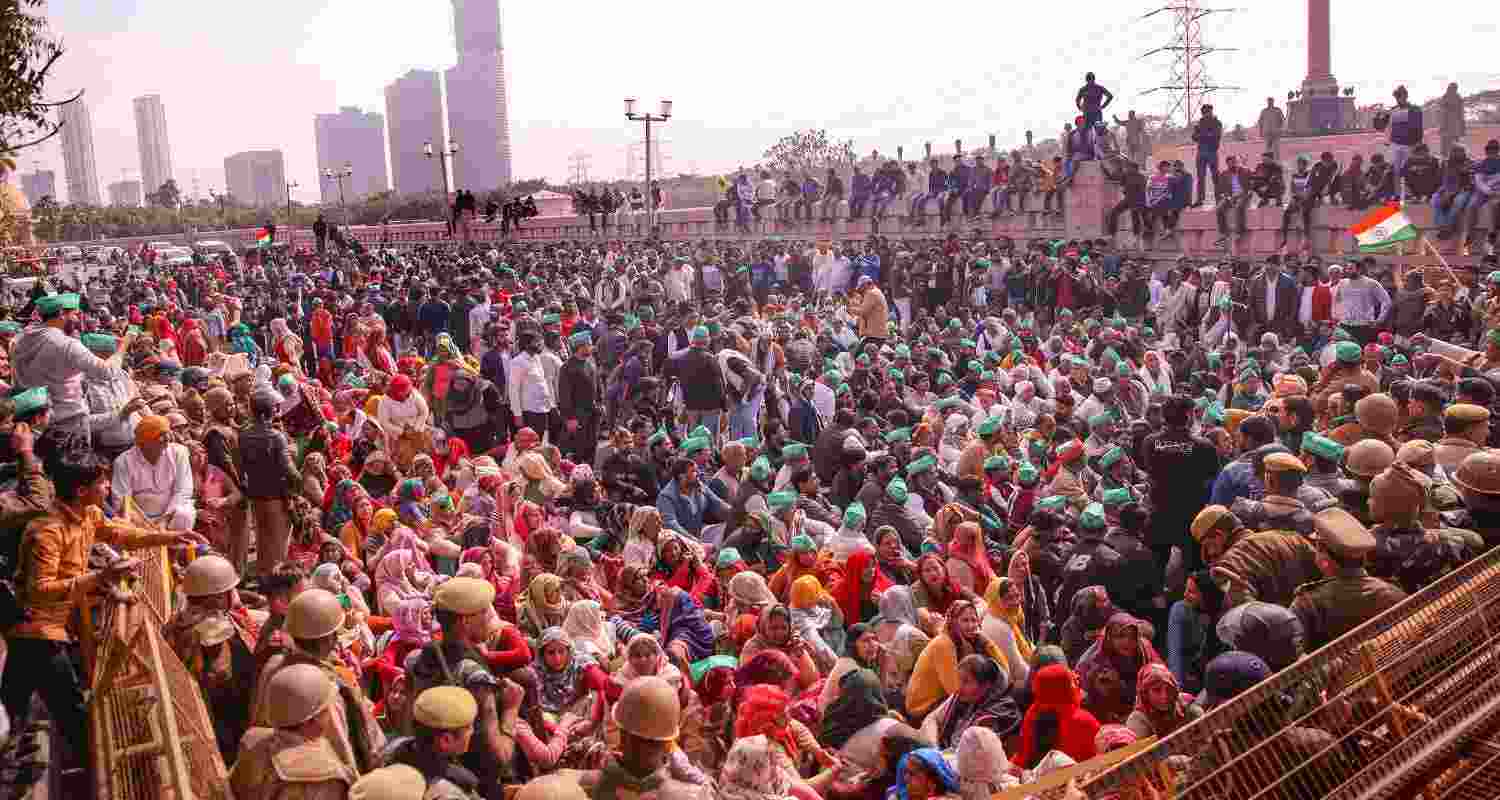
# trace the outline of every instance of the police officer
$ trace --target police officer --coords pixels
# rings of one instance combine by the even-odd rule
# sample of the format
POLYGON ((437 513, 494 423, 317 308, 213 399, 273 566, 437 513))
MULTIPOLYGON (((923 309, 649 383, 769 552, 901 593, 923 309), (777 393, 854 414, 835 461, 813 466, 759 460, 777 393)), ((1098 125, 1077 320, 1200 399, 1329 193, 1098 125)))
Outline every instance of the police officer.
POLYGON ((359 778, 349 790, 347 800, 424 800, 427 789, 427 781, 419 771, 409 765, 396 764, 371 771, 359 778))
POLYGON ((1435 459, 1442 476, 1451 476, 1464 459, 1484 446, 1489 436, 1490 410, 1482 406, 1465 403, 1457 403, 1447 408, 1443 415, 1444 437, 1436 443, 1435 459))
POLYGON ((1427 505, 1429 479, 1413 467, 1398 462, 1393 464, 1371 482, 1370 515, 1376 524, 1370 531, 1378 545, 1368 564, 1373 575, 1395 581, 1409 591, 1416 591, 1479 553, 1483 547, 1483 539, 1476 533, 1451 528, 1431 529, 1424 526, 1422 518, 1427 505))
POLYGON ((259 676, 253 702, 252 724, 267 725, 278 699, 268 686, 279 670, 295 664, 309 664, 321 668, 337 688, 337 693, 323 713, 326 734, 342 761, 359 775, 375 766, 376 757, 385 746, 384 734, 374 720, 368 701, 361 691, 331 658, 345 617, 345 611, 336 596, 323 589, 307 589, 291 601, 288 608, 285 631, 292 637, 293 648, 285 653, 278 653, 267 660, 259 676))
POLYGON ((386 762, 408 764, 421 772, 427 784, 424 800, 475 800, 479 778, 458 761, 470 748, 479 707, 472 693, 458 686, 437 686, 423 690, 412 705, 413 736, 394 741, 386 762))
POLYGON ((1428 440, 1414 439, 1404 443, 1397 451, 1397 462, 1410 465, 1429 479, 1428 494, 1428 505, 1439 512, 1447 512, 1461 509, 1463 504, 1456 488, 1447 477, 1439 478, 1435 475, 1435 446, 1428 440))
POLYGON ((1477 531, 1483 539, 1486 549, 1500 544, 1500 452, 1489 450, 1481 450, 1465 458, 1453 476, 1453 482, 1464 502, 1465 508, 1457 512, 1445 514, 1444 519, 1450 524, 1477 531))
POLYGON ((664 781, 661 771, 680 728, 681 707, 678 692, 660 677, 648 676, 636 680, 626 686, 612 713, 621 735, 619 756, 606 764, 590 794, 591 800, 628 800, 659 789, 664 781))
POLYGON ((1315 517, 1317 564, 1326 579, 1300 586, 1290 608, 1301 621, 1307 640, 1308 651, 1316 650, 1407 598, 1406 592, 1381 579, 1370 576, 1365 569, 1365 559, 1376 547, 1375 539, 1360 521, 1344 509, 1332 508, 1318 513, 1315 517))
POLYGON ((245 800, 343 800, 359 774, 340 758, 325 732, 325 711, 335 694, 331 680, 323 669, 310 664, 294 664, 278 671, 265 687, 274 700, 265 719, 266 727, 254 727, 245 734, 228 781, 235 797, 245 800))
POLYGON ((1241 497, 1235 500, 1230 510, 1248 528, 1254 531, 1275 530, 1295 531, 1304 535, 1313 532, 1313 512, 1300 497, 1304 489, 1308 489, 1332 504, 1332 498, 1319 490, 1303 486, 1303 479, 1308 469, 1301 461, 1287 452, 1276 452, 1265 455, 1261 462, 1262 472, 1260 477, 1265 487, 1265 495, 1260 501, 1241 497))
POLYGON ((233 592, 240 582, 239 576, 228 559, 214 553, 195 559, 186 569, 182 586, 188 602, 164 626, 163 632, 173 650, 198 682, 209 707, 214 710, 212 717, 221 753, 229 763, 249 723, 249 709, 256 671, 254 652, 257 645, 257 632, 265 616, 236 605, 233 592), (229 635, 222 636, 224 627, 229 635))
POLYGON ((1205 508, 1196 516, 1190 529, 1210 564, 1210 575, 1217 586, 1226 594, 1231 607, 1252 599, 1285 605, 1290 602, 1298 585, 1318 576, 1314 547, 1303 534, 1287 530, 1249 531, 1233 513, 1219 505, 1212 505, 1205 508))
POLYGON ((1347 448, 1344 470, 1351 483, 1343 484, 1337 498, 1344 508, 1349 509, 1362 523, 1369 524, 1368 503, 1371 480, 1395 462, 1395 450, 1380 440, 1364 439, 1347 448))

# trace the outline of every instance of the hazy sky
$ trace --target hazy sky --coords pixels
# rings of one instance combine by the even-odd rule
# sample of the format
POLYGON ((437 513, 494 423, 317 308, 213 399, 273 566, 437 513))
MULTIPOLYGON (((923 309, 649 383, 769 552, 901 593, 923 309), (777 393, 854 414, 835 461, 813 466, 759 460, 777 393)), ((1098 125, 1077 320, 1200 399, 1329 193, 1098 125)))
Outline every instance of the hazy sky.
MULTIPOLYGON (((1072 96, 1088 69, 1118 96, 1112 110, 1160 113, 1167 99, 1142 92, 1168 79, 1169 56, 1140 60, 1142 52, 1171 40, 1169 16, 1141 21, 1154 2, 1076 0, 1070 3, 1002 4, 970 0, 923 4, 829 0, 761 0, 745 3, 502 0, 516 176, 566 180, 574 151, 588 152, 592 177, 622 177, 629 143, 640 139, 639 126, 623 122, 622 97, 636 95, 652 108, 661 96, 675 100, 674 120, 664 127, 668 171, 722 171, 756 160, 767 145, 796 128, 821 127, 853 140, 859 153, 905 145, 909 157, 930 139, 936 152, 951 153, 955 137, 971 148, 995 133, 1001 145, 1019 143, 1028 127, 1045 139, 1073 117, 1072 96)), ((383 112, 383 86, 410 68, 444 68, 454 62, 450 3, 445 0, 260 0, 252 3, 193 0, 49 0, 50 23, 68 47, 51 83, 57 94, 82 88, 92 111, 100 185, 141 174, 130 99, 157 92, 166 106, 174 172, 187 193, 196 172, 201 193, 223 188, 223 157, 245 149, 281 148, 299 199, 317 199, 313 116, 351 104, 383 112)), ((1343 86, 1355 86, 1361 103, 1387 101, 1396 82, 1408 84, 1415 100, 1435 96, 1452 79, 1467 93, 1500 84, 1487 55, 1498 27, 1476 3, 1441 0, 1395 17, 1370 4, 1334 0, 1333 71, 1343 86)), ((1239 50, 1213 56, 1207 65, 1216 81, 1245 88, 1214 100, 1226 121, 1251 123, 1268 95, 1282 99, 1305 76, 1305 0, 1255 0, 1242 10, 1204 19, 1205 41, 1239 50)), ((21 155, 22 172, 38 160, 62 174, 60 150, 54 145, 21 155)))

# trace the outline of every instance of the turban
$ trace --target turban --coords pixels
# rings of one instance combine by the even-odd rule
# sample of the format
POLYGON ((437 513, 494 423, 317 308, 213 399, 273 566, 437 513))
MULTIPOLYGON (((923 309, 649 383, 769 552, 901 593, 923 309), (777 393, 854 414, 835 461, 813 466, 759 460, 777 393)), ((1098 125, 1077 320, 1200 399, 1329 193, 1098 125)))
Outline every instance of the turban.
POLYGON ((135 430, 135 441, 139 447, 156 441, 170 429, 170 422, 165 416, 151 415, 142 418, 138 423, 135 430))

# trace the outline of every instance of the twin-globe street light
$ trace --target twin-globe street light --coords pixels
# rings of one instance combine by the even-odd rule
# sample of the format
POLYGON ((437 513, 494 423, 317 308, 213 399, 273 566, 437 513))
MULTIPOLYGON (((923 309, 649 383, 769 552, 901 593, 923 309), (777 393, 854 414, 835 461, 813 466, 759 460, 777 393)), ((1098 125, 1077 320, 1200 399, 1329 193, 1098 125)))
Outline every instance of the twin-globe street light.
MULTIPOLYGON (((336 180, 339 186, 341 214, 346 228, 349 224, 344 195, 343 182, 346 178, 352 178, 352 163, 347 161, 342 169, 336 170, 329 168, 324 169, 322 174, 323 180, 336 180)), ((288 202, 290 210, 290 198, 288 202)))
POLYGON ((658 114, 636 112, 637 98, 629 97, 624 100, 626 120, 643 122, 645 127, 645 190, 647 205, 647 234, 654 233, 655 194, 651 181, 651 122, 668 122, 672 113, 672 101, 664 99, 660 101, 658 114))

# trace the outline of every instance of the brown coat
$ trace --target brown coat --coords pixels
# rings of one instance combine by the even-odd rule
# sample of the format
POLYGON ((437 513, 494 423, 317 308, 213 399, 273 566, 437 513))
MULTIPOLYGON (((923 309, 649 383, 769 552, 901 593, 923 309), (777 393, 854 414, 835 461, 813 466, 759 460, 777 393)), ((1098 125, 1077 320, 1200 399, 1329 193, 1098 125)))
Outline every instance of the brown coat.
POLYGON ((1284 606, 1290 605, 1298 586, 1317 579, 1321 574, 1315 563, 1315 550, 1308 539, 1297 533, 1285 531, 1263 531, 1242 536, 1213 564, 1211 574, 1217 583, 1229 582, 1228 601, 1230 607, 1253 599, 1284 606))
POLYGON ((885 338, 889 336, 889 310, 886 298, 877 285, 871 284, 862 293, 858 308, 858 332, 861 337, 885 338))
POLYGON ((1434 452, 1434 458, 1437 465, 1441 466, 1448 476, 1452 477, 1464 459, 1471 454, 1480 450, 1480 446, 1467 439, 1460 437, 1445 437, 1437 442, 1434 452))
POLYGON ((1383 580, 1367 575, 1363 568, 1348 569, 1341 575, 1301 587, 1291 605, 1291 609, 1302 622, 1307 652, 1312 652, 1404 600, 1407 596, 1406 592, 1383 580))
POLYGON ((329 741, 323 737, 308 739, 292 731, 258 727, 248 731, 242 740, 239 754, 229 777, 234 796, 238 800, 343 800, 359 774, 340 761, 329 741))
MULTIPOLYGON (((1371 393, 1380 393, 1379 378, 1361 366, 1338 364, 1334 364, 1310 392, 1311 399, 1315 412, 1319 414, 1324 413, 1328 395, 1340 392, 1346 383, 1355 383, 1361 385, 1371 393)), ((1345 411, 1352 414, 1352 408, 1345 411)))

